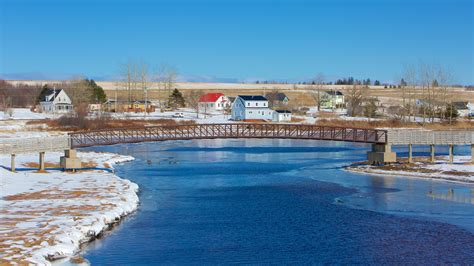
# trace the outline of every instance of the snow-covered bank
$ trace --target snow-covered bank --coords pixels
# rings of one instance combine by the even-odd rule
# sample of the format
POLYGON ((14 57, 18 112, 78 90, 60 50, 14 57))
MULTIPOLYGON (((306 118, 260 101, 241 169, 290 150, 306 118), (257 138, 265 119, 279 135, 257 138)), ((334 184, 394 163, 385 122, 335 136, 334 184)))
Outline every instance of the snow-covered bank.
MULTIPOLYGON (((30 171, 12 173, 0 167, 0 188, 1 192, 0 207, 0 231, 2 235, 0 239, 0 264, 26 263, 43 264, 50 264, 50 260, 73 256, 79 249, 81 243, 87 242, 94 238, 122 217, 136 210, 139 201, 137 196, 138 188, 136 184, 105 171, 96 170, 73 173, 66 173, 58 171, 48 171, 48 173, 37 173, 30 171)), ((79 152, 79 156, 82 160, 96 163, 100 167, 106 166, 111 167, 117 163, 133 160, 133 157, 107 153, 79 152)), ((37 155, 25 155, 19 157, 18 166, 37 161, 37 155)), ((59 159, 59 153, 47 153, 46 161, 59 159)), ((1 156, 0 161, 3 167, 8 160, 8 156, 1 156)))
POLYGON ((348 171, 370 174, 412 177, 437 179, 460 182, 474 183, 474 164, 471 163, 471 156, 455 156, 452 164, 447 162, 448 158, 444 157, 438 157, 435 163, 423 162, 415 162, 411 164, 398 164, 382 166, 375 166, 364 164, 357 164, 344 168, 348 171))

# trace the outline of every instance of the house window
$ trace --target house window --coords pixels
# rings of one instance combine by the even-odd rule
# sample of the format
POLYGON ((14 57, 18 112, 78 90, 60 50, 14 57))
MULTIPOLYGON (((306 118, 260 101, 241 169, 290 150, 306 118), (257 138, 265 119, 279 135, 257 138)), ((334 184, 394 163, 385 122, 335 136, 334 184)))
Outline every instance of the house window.
POLYGON ((250 103, 248 103, 247 106, 250 106, 250 103))
POLYGON ((266 105, 266 103, 263 103, 264 108, 266 105))
POLYGON ((256 106, 258 106, 258 102, 257 101, 256 106))

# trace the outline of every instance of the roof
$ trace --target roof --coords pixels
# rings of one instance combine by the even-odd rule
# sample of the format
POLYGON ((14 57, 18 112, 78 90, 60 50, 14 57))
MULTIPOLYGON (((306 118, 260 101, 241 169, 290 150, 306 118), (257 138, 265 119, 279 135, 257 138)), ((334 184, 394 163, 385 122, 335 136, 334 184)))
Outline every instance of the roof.
POLYGON ((258 95, 239 95, 238 97, 242 98, 245 101, 268 101, 265 97, 258 95))
POLYGON ((287 110, 274 110, 278 113, 291 113, 291 111, 287 110))
POLYGON ((283 101, 289 98, 286 95, 286 94, 279 92, 272 92, 265 95, 266 98, 275 101, 283 101))
POLYGON ((146 104, 151 104, 151 101, 147 100, 148 101, 142 100, 137 100, 133 103, 138 103, 143 104, 148 103, 146 104))
POLYGON ((343 94, 342 92, 333 90, 328 90, 330 91, 325 91, 327 94, 332 95, 342 96, 343 94))
POLYGON ((455 109, 461 110, 465 110, 469 109, 468 106, 469 103, 467 102, 453 102, 453 105, 457 108, 455 109))
POLYGON ((63 89, 48 89, 44 95, 45 99, 43 100, 48 101, 53 101, 58 95, 61 91, 63 89), (54 93, 54 97, 50 97, 53 95, 54 93), (49 99, 51 100, 48 100, 49 99))
POLYGON ((223 93, 208 93, 203 95, 202 95, 199 100, 199 102, 216 102, 221 96, 225 96, 224 95, 223 93))

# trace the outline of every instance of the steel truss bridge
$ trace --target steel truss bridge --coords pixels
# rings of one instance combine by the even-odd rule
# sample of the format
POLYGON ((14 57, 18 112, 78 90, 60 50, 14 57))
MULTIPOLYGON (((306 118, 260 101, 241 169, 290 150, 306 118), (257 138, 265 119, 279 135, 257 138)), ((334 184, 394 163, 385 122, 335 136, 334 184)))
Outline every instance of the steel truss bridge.
POLYGON ((134 143, 155 141, 176 140, 208 139, 241 138, 251 138, 256 139, 260 138, 325 140, 382 144, 387 143, 387 139, 388 135, 386 130, 322 126, 314 125, 290 124, 233 123, 227 123, 225 124, 203 124, 181 125, 168 125, 134 128, 111 129, 77 132, 69 133, 70 148, 75 148, 126 143, 134 143))

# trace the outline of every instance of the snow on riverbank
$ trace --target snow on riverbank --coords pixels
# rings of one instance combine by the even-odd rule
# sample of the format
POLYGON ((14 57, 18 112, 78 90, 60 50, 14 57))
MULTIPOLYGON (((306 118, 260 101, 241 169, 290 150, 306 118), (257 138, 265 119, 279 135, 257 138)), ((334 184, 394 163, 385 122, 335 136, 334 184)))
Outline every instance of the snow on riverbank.
MULTIPOLYGON (((24 263, 49 264, 51 260, 73 256, 78 251, 80 244, 93 239, 112 224, 117 222, 123 216, 135 211, 139 201, 137 196, 138 186, 130 181, 120 178, 111 173, 98 170, 82 171, 75 173, 68 173, 50 170, 46 173, 37 173, 33 171, 24 171, 13 173, 0 167, 0 188, 1 192, 0 207, 0 230, 2 234, 0 241, 0 264, 24 263)), ((106 166, 111 167, 117 163, 133 160, 133 157, 107 153, 79 152, 79 156, 82 160, 93 162, 101 167, 106 166)), ((38 155, 23 155, 18 158, 18 166, 36 161, 38 155)), ((46 161, 59 159, 59 153, 47 153, 46 161)), ((1 156, 0 161, 3 166, 9 166, 4 162, 9 160, 9 156, 1 156)))
POLYGON ((441 157, 437 157, 436 163, 422 162, 415 162, 411 164, 397 164, 382 166, 375 166, 363 164, 357 165, 352 165, 346 168, 348 171, 371 174, 400 176, 424 178, 441 179, 451 181, 474 183, 474 164, 471 163, 471 156, 455 156, 452 164, 448 163, 448 159, 445 155, 441 157))

